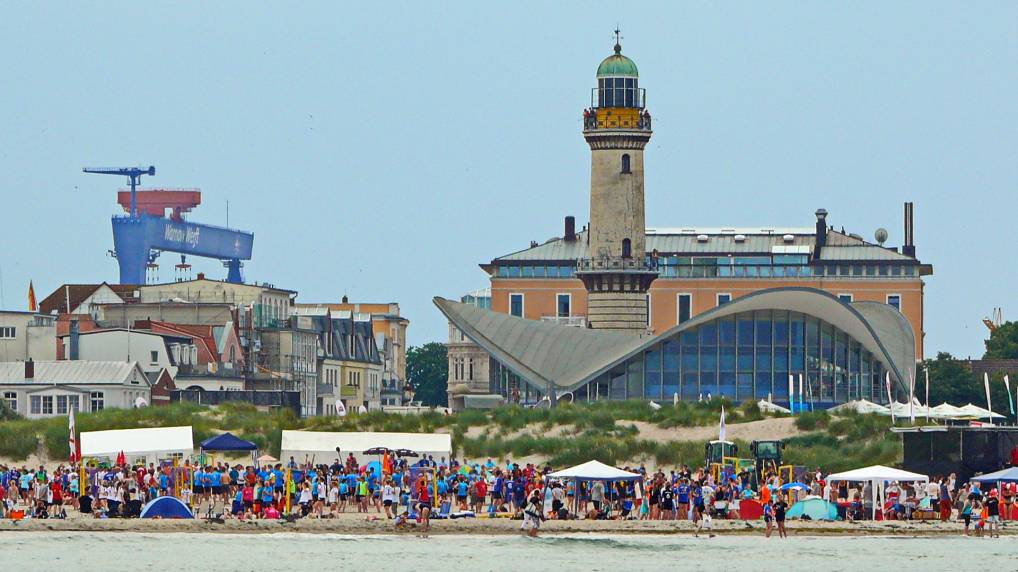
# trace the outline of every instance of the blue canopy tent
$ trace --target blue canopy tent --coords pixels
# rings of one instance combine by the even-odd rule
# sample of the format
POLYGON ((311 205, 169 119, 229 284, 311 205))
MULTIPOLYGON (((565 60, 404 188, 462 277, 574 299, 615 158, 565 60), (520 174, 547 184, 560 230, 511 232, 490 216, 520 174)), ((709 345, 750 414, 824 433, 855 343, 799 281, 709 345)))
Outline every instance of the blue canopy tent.
POLYGON ((231 433, 226 432, 203 441, 200 446, 201 450, 216 451, 255 451, 258 447, 254 443, 241 439, 231 433))
POLYGON ((997 483, 1001 482, 1014 483, 1018 482, 1018 467, 1013 467, 974 477, 969 480, 972 481, 982 483, 997 483))
POLYGON ((258 446, 250 441, 243 440, 228 432, 226 432, 206 439, 200 445, 200 449, 203 454, 206 451, 251 451, 253 463, 258 446))
POLYGON ((181 519, 194 519, 191 509, 179 499, 171 496, 163 496, 152 500, 144 506, 140 514, 140 518, 181 519))

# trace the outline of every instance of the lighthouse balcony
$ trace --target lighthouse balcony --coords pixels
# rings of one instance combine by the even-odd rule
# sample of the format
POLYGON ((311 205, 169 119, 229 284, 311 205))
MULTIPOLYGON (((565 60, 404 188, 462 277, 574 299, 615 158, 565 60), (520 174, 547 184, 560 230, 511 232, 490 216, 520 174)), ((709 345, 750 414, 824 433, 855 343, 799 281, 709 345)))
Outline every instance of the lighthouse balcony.
POLYGON ((584 131, 634 130, 652 132, 651 117, 646 111, 631 108, 599 109, 585 109, 583 119, 584 131))

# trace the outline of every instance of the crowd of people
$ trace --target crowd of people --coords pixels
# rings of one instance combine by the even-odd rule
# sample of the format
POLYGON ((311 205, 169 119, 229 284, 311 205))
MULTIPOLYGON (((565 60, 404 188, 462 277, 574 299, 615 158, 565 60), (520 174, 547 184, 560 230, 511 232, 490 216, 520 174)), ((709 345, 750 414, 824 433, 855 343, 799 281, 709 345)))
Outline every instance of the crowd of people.
POLYGON ((877 512, 882 519, 959 519, 966 533, 998 535, 1002 511, 1011 510, 1016 494, 1014 484, 983 491, 977 483, 959 483, 953 474, 923 483, 887 483, 884 492, 886 503, 874 510, 869 483, 830 482, 820 469, 799 473, 801 484, 786 492, 776 474, 758 475, 749 469, 713 471, 684 465, 670 471, 648 471, 644 466, 623 468, 640 476, 628 481, 579 481, 554 479, 551 466, 504 462, 461 463, 455 459, 394 459, 363 465, 351 454, 330 464, 290 461, 257 466, 216 462, 203 465, 117 465, 80 468, 66 463, 54 469, 0 466, 0 517, 18 514, 35 518, 66 518, 70 511, 99 518, 138 518, 146 502, 161 496, 177 496, 200 517, 228 519, 334 518, 344 513, 361 513, 372 519, 393 519, 400 528, 417 521, 425 532, 434 516, 454 518, 482 515, 520 519, 527 534, 535 534, 546 519, 634 520, 690 520, 701 530, 711 531, 713 519, 741 518, 740 505, 750 499, 760 504, 767 532, 785 536, 784 522, 790 505, 809 496, 829 500, 844 520, 868 519, 877 512))

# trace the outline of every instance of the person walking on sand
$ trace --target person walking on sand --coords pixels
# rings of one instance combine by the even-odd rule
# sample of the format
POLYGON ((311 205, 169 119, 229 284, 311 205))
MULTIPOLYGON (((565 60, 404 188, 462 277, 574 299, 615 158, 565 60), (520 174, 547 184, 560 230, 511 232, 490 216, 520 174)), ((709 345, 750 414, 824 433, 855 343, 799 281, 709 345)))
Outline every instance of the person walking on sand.
POLYGON ((787 532, 785 526, 786 511, 788 506, 783 499, 779 498, 777 502, 773 503, 774 519, 777 525, 779 534, 779 538, 787 538, 787 532))
POLYGON ((535 489, 531 494, 525 507, 523 513, 523 522, 521 529, 527 536, 533 538, 537 537, 541 522, 546 519, 542 511, 542 501, 540 492, 535 489))

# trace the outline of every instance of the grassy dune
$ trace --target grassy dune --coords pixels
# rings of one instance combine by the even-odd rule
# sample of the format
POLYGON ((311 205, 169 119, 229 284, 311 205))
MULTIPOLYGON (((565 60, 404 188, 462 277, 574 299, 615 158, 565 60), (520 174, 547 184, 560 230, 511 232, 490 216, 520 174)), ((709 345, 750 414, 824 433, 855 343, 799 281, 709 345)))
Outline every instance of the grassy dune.
MULTIPOLYGON (((629 421, 641 421, 663 429, 716 426, 723 403, 726 409, 726 423, 737 424, 766 419, 753 402, 736 407, 722 399, 708 403, 681 403, 653 410, 643 401, 603 402, 591 404, 565 404, 553 410, 504 407, 489 411, 467 411, 453 415, 434 413, 407 416, 374 412, 344 417, 319 417, 301 420, 288 410, 266 413, 244 404, 226 404, 215 408, 186 404, 128 410, 109 410, 77 416, 78 431, 192 425, 196 443, 221 431, 230 431, 273 454, 279 454, 281 431, 285 429, 332 431, 450 432, 458 455, 470 458, 539 457, 558 467, 595 458, 610 463, 646 461, 655 465, 702 464, 703 441, 645 439, 629 421)), ((785 458, 792 463, 836 470, 874 463, 895 464, 900 458, 900 439, 888 432, 888 418, 854 415, 833 418, 822 412, 797 416, 795 423, 801 434, 786 440, 785 458)), ((20 461, 37 452, 54 460, 66 457, 68 434, 66 417, 38 420, 9 419, 0 422, 0 456, 20 461)), ((744 456, 748 456, 749 444, 737 441, 744 456)))

